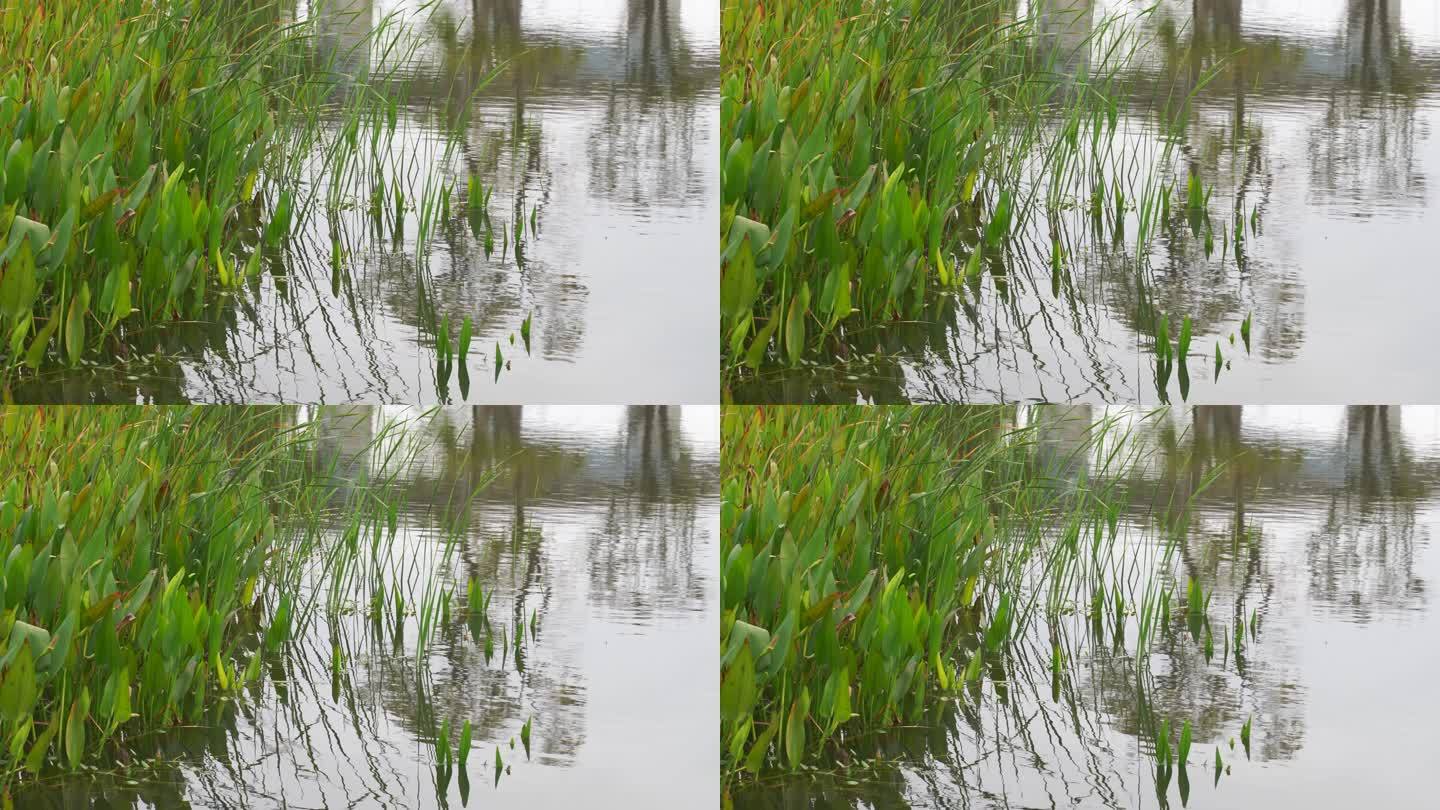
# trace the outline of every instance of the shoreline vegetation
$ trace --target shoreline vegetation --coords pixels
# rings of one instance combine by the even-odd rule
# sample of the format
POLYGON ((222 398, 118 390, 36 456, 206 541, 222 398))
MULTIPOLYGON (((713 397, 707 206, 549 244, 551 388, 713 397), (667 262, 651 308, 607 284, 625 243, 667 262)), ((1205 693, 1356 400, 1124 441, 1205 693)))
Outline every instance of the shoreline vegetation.
POLYGON ((0 47, 8 56, 0 71, 0 129, 4 142, 0 316, 7 371, 77 364, 164 322, 213 318, 220 291, 237 289, 260 273, 262 242, 274 244, 286 237, 294 211, 293 191, 282 191, 269 222, 259 221, 266 184, 286 174, 285 157, 305 150, 307 137, 290 130, 327 92, 304 71, 303 27, 285 21, 278 3, 155 3, 139 0, 95 4, 66 0, 37 7, 13 2, 0 9, 0 47))
MULTIPOLYGON (((295 20, 294 4, 276 0, 231 2, 126 0, 97 4, 67 0, 35 6, 9 0, 0 9, 0 207, 0 391, 8 400, 13 384, 43 375, 93 367, 142 367, 174 350, 165 333, 234 319, 231 311, 257 297, 265 273, 282 285, 291 238, 321 219, 328 223, 331 294, 345 292, 349 258, 363 243, 414 237, 417 265, 423 270, 429 240, 452 220, 506 253, 527 237, 519 213, 513 226, 490 215, 492 190, 485 179, 462 171, 459 181, 416 170, 412 157, 393 149, 399 110, 408 101, 397 71, 424 41, 408 32, 399 11, 388 14, 346 51, 316 58, 314 18, 295 20), (370 52, 381 67, 360 80, 336 66, 358 51, 370 52), (342 211, 368 211, 365 233, 341 233, 342 211)), ((462 392, 468 397, 470 363, 488 359, 483 349, 470 356, 472 318, 441 318, 432 302, 425 273, 416 272, 422 332, 434 354, 434 374, 442 391, 458 369, 462 392)), ((432 112, 448 126, 436 148, 442 165, 457 162, 468 101, 509 67, 503 62, 462 82, 469 96, 435 103, 456 107, 432 112)), ((511 361, 496 341, 494 376, 511 361)), ((406 12, 424 20, 434 1, 406 12)), ((529 352, 531 319, 518 329, 529 352)))
MULTIPOLYGON (((722 369, 727 382, 776 364, 793 365, 844 349, 843 335, 883 321, 920 318, 933 291, 975 281, 985 267, 1001 267, 1009 238, 1022 228, 1036 203, 1019 179, 1026 162, 1041 154, 1053 191, 1064 185, 1081 149, 1094 148, 1115 123, 1109 76, 1057 76, 1052 62, 1034 57, 1034 20, 1012 18, 1011 3, 918 1, 898 4, 853 0, 815 5, 784 0, 754 7, 730 1, 722 13, 722 369), (1065 120, 1058 139, 1042 125, 1045 120, 1065 120)), ((1107 36, 1108 23, 1089 36, 1095 42, 1107 36)))
MULTIPOLYGON (((358 480, 343 466, 358 455, 317 460, 318 423, 304 409, 288 406, 242 408, 61 406, 0 409, 0 466, 20 472, 0 483, 0 532, 12 540, 0 574, 0 791, 9 807, 15 792, 61 772, 140 772, 164 759, 163 733, 183 727, 218 726, 227 706, 261 699, 263 682, 286 669, 285 656, 305 656, 316 638, 335 647, 327 662, 338 685, 366 644, 377 655, 402 655, 412 648, 416 679, 430 679, 426 644, 455 619, 468 627, 478 648, 518 667, 520 654, 534 639, 534 618, 514 622, 492 614, 485 584, 475 579, 451 587, 424 573, 395 537, 408 502, 398 479, 425 451, 425 440, 411 437, 405 419, 388 421, 357 454, 369 455, 373 472, 358 480), (361 617, 367 636, 360 644, 334 635, 347 616, 361 617)), ((457 773, 466 796, 471 727, 433 710, 421 737, 432 749, 440 795, 457 773)), ((432 572, 450 572, 465 530, 451 520, 435 541, 432 572)), ((495 478, 491 468, 464 491, 441 493, 436 503, 466 502, 495 478)))
MULTIPOLYGON (((1180 643, 1216 656, 1216 639, 1240 644, 1246 628, 1212 627, 1204 587, 1164 573, 1173 569, 1175 542, 1187 529, 1191 501, 1219 474, 1219 466, 1183 492, 1145 484, 1139 475, 1152 453, 1135 433, 1164 412, 1109 416, 1096 421, 1013 406, 726 407, 722 420, 722 557, 721 696, 722 802, 773 777, 855 771, 882 766, 873 749, 888 732, 932 725, 943 706, 977 707, 993 689, 1003 704, 1007 683, 1053 680, 1056 701, 1088 650, 1111 649, 1145 683, 1152 643, 1180 643), (1067 450, 1045 441, 1046 427, 1078 440, 1067 450)), ((1182 795, 1187 791, 1188 717, 1167 717, 1140 694, 1142 734, 1149 743, 1162 802, 1178 765, 1182 795)))
MULTIPOLYGON (((1147 41, 1139 24, 1154 8, 1109 13, 1073 28, 1082 9, 999 0, 803 3, 787 0, 757 5, 728 0, 722 9, 721 154, 721 388, 724 402, 899 396, 900 359, 931 325, 962 319, 984 333, 986 312, 1019 310, 1015 296, 1081 297, 1084 270, 1094 261, 1131 280, 1140 300, 1133 315, 1143 351, 1150 354, 1158 401, 1168 404, 1172 385, 1188 400, 1192 374, 1217 379, 1239 347, 1234 334, 1208 352, 1194 339, 1191 312, 1173 310, 1149 261, 1158 239, 1204 245, 1204 254, 1243 261, 1242 241, 1258 229, 1258 211, 1237 207, 1232 219, 1212 215, 1211 186, 1180 158, 1186 146, 1183 127, 1195 98, 1228 63, 1219 55, 1182 80, 1136 87, 1133 68, 1147 41), (1141 108, 1154 137, 1135 138, 1132 108, 1141 108), (873 388, 844 382, 874 379, 873 388)), ((925 363, 964 368, 956 348, 936 345, 925 363)), ((977 352, 1006 335, 976 336, 977 352)), ((1250 352, 1249 317, 1238 332, 1250 352)))

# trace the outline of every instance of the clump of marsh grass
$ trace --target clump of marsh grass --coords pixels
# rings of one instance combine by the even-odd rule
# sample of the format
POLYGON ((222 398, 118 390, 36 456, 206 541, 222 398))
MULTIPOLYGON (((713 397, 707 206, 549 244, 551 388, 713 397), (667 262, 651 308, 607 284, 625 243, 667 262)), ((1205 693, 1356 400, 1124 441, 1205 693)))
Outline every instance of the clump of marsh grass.
MULTIPOLYGON (((69 1, 36 6, 11 2, 0 8, 0 47, 9 57, 0 69, 0 132, 6 133, 0 220, 0 331, 6 366, 38 368, 52 362, 74 365, 131 331, 163 322, 201 317, 212 303, 211 291, 235 287, 255 272, 254 247, 240 244, 237 224, 254 201, 261 175, 273 169, 285 126, 296 110, 317 101, 320 90, 290 72, 299 57, 301 29, 285 21, 278 4, 123 1, 98 5, 69 1)), ((289 231, 291 195, 281 194, 265 233, 272 242, 289 231)))
POLYGON ((283 594, 262 631, 256 606, 274 599, 266 572, 287 563, 285 515, 319 507, 304 484, 303 436, 292 428, 293 410, 82 408, 0 410, 0 458, 11 473, 0 487, 0 527, 11 540, 6 560, 0 630, 0 734, 7 741, 0 762, 6 786, 23 772, 38 773, 53 764, 74 768, 130 735, 202 718, 216 696, 234 693, 258 675, 257 656, 243 656, 239 641, 248 634, 263 634, 268 645, 281 643, 291 629, 292 612, 283 594))
POLYGON ((1011 646, 1035 616, 1058 614, 1069 603, 1076 583, 1101 583, 1116 570, 1112 558, 1122 494, 1111 481, 1141 461, 1122 421, 1085 424, 1086 438, 1063 459, 1046 458, 1036 427, 1016 422, 1020 414, 1008 407, 914 408, 780 408, 728 408, 723 419, 722 531, 731 539, 722 561, 721 702, 722 767, 727 783, 772 769, 799 769, 820 753, 875 730, 922 721, 934 697, 978 686, 981 677, 1003 678, 1011 646), (1077 481, 1064 477, 1077 457, 1090 465, 1077 481))
MULTIPOLYGON (((376 227, 396 240, 413 238, 420 261, 447 210, 449 187, 412 152, 401 154, 392 145, 408 93, 396 74, 421 44, 392 11, 350 49, 368 51, 380 66, 364 77, 347 76, 335 65, 353 54, 316 55, 313 19, 294 20, 293 8, 278 0, 248 0, 238 3, 132 0, 100 4, 64 0, 42 5, 0 2, 0 152, 0 382, 37 372, 121 360, 155 345, 158 333, 185 323, 222 321, 226 303, 254 285, 297 230, 310 228, 319 209, 333 222, 338 211, 355 206, 354 186, 378 175, 376 227)), ((332 288, 338 296, 347 272, 351 237, 336 232, 330 241, 332 288)), ((455 163, 456 132, 445 130, 440 163, 455 163)), ((506 68, 502 63, 477 80, 472 95, 506 68)), ((436 4, 428 1, 406 14, 427 15, 436 4)))
POLYGON ((1192 773, 1208 759, 1222 759, 1220 741, 1193 737, 1198 718, 1157 703, 1153 664, 1175 655, 1203 656, 1207 665, 1242 668, 1241 651, 1259 632, 1253 612, 1227 628, 1217 622, 1210 589, 1185 573, 1178 547, 1190 526, 1191 501, 1220 474, 1223 463, 1180 484, 1152 465, 1165 413, 1114 412, 1093 419, 1088 409, 984 407, 726 408, 721 528, 731 540, 722 558, 722 769, 726 790, 785 771, 823 771, 830 767, 891 767, 870 757, 895 730, 944 724, 936 709, 945 704, 1012 714, 1021 729, 1034 706, 1012 697, 1048 693, 1064 715, 1084 700, 1077 676, 1088 665, 1119 676, 1134 696, 1139 734, 1154 765, 1154 786, 1162 799, 1174 784, 1186 800, 1192 773), (1215 748, 1191 763, 1192 748, 1213 743, 1215 748))
MULTIPOLYGON (((407 504, 402 479, 422 460, 429 443, 413 426, 429 414, 385 421, 362 448, 331 456, 320 452, 324 428, 305 408, 62 407, 0 409, 0 464, 12 473, 0 480, 0 528, 12 541, 0 578, 0 790, 56 769, 70 770, 109 760, 167 728, 209 722, 220 702, 245 699, 267 665, 304 666, 318 625, 339 626, 345 616, 364 615, 370 646, 391 657, 400 640, 413 645, 416 682, 428 679, 429 644, 463 618, 489 655, 498 640, 502 665, 524 666, 519 657, 540 631, 537 617, 510 627, 491 623, 484 583, 473 581, 462 595, 441 584, 456 567, 469 500, 495 477, 492 470, 438 501, 447 517, 435 542, 421 553, 396 538, 407 504), (357 453, 369 455, 365 465, 352 465, 357 453)), ((323 655, 338 689, 356 644, 332 633, 323 655)))
MULTIPOLYGON (((721 277, 723 370, 729 377, 776 363, 795 365, 818 354, 843 331, 920 316, 930 292, 969 278, 1001 260, 1038 198, 1020 182, 1024 170, 1038 159, 1050 176, 1049 191, 1068 186, 1059 178, 1079 169, 1071 154, 1084 147, 1097 152, 1116 122, 1110 84, 1124 58, 1114 57, 1097 77, 1056 77, 1052 63, 1034 58, 1034 19, 1015 20, 1005 3, 917 1, 897 4, 846 0, 838 3, 726 4, 723 16, 721 277)), ((1104 24, 1091 38, 1104 39, 1104 24)))

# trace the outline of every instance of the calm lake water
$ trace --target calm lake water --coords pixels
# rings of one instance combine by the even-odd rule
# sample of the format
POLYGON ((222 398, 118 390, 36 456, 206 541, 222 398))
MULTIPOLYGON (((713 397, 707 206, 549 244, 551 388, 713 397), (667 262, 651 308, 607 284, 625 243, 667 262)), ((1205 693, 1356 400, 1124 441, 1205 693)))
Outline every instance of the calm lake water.
MULTIPOLYGON (((310 0, 296 3, 296 17, 315 21, 315 63, 338 74, 343 89, 389 76, 388 99, 395 104, 395 131, 381 134, 382 153, 339 182, 349 202, 331 214, 318 205, 298 226, 288 247, 267 252, 263 279, 216 323, 180 325, 154 337, 153 357, 116 371, 58 372, 13 391, 19 401, 365 402, 369 403, 716 402, 718 342, 713 322, 719 303, 712 262, 717 254, 719 14, 711 0, 310 0), (437 380, 434 326, 448 315, 453 341, 465 316, 475 321, 468 386, 437 380), (403 234, 375 233, 368 204, 379 178, 389 192, 397 181, 410 184, 403 234), (433 226, 425 251, 417 250, 421 213, 413 208, 427 187, 454 186, 452 215, 433 226), (471 174, 489 189, 494 244, 490 252, 467 223, 463 203, 471 174), (342 245, 345 274, 332 286, 332 240, 342 245), (444 132, 460 129, 459 143, 447 148, 444 132), (532 317, 529 352, 519 330, 532 317), (481 79, 503 64, 506 70, 487 86, 481 79), (514 234, 517 220, 524 224, 518 248, 514 234), (505 358, 496 376, 496 344, 505 358)), ((333 178, 316 174, 302 188, 324 196, 333 178)), ((338 132, 348 121, 338 110, 330 123, 338 132)))
MULTIPOLYGON (((1172 342, 1184 316, 1193 318, 1189 402, 1320 402, 1379 401, 1424 402, 1440 399, 1440 378, 1414 372, 1429 366, 1436 283, 1425 260, 1440 225, 1436 178, 1440 164, 1440 4, 1416 0, 1030 0, 1016 3, 1016 13, 1038 12, 1042 35, 1034 47, 1064 75, 1100 75, 1113 69, 1106 61, 1112 31, 1127 30, 1136 57, 1116 77, 1130 92, 1119 113, 1106 185, 1120 178, 1175 183, 1172 222, 1144 251, 1137 251, 1138 216, 1129 210, 1123 239, 1081 237, 1087 216, 1059 217, 1070 224, 1068 268, 1058 284, 1051 278, 1049 229, 1042 220, 1030 244, 1016 244, 1002 280, 986 275, 978 287, 935 301, 928 322, 887 327, 851 348, 873 358, 835 368, 782 373, 734 391, 736 401, 1019 401, 1153 403, 1161 400, 1153 353, 1156 315, 1168 313, 1172 342), (1183 195, 1193 174, 1210 194, 1212 250, 1184 224, 1183 195), (1239 327, 1252 317, 1251 350, 1244 348, 1239 327), (1236 218, 1244 222, 1239 255, 1231 235, 1236 218), (1216 342, 1224 356, 1218 380, 1214 379, 1216 342)), ((1162 389, 1171 402, 1183 400, 1174 374, 1162 389)))
MULTIPOLYGON (((1058 694, 1052 691, 1049 642, 1042 631, 1036 645, 1020 645, 1006 684, 986 681, 981 699, 938 706, 932 726, 890 735, 875 745, 885 764, 852 777, 783 780, 735 795, 736 808, 1038 808, 1042 807, 1149 808, 1166 806, 1156 796, 1152 738, 1140 732, 1142 712, 1193 726, 1188 807, 1427 807, 1433 792, 1434 728, 1440 720, 1440 704, 1429 698, 1440 657, 1440 614, 1433 597, 1440 580, 1440 553, 1430 539, 1440 523, 1440 412, 1433 408, 1199 406, 1132 426, 1149 450, 1147 461, 1126 487, 1134 494, 1123 521, 1142 528, 1153 505, 1146 493, 1193 494, 1197 481, 1217 475, 1194 501, 1191 523, 1176 547, 1173 568, 1146 570, 1147 548, 1126 548, 1138 576, 1166 575, 1181 586, 1192 576, 1212 595, 1208 614, 1220 637, 1237 623, 1258 628, 1239 648, 1218 638, 1210 661, 1186 632, 1156 644, 1142 676, 1132 656, 1105 648, 1074 659, 1058 694), (1241 727, 1253 716, 1249 757, 1240 743, 1241 727), (1226 765, 1216 784, 1213 763, 1217 746, 1226 765)), ((1084 434, 1079 425, 1106 415, 1100 408, 1079 406, 1027 416, 1042 423, 1041 456, 1072 483, 1097 468, 1093 457, 1072 457, 1084 434)), ((1182 806, 1174 779, 1165 794, 1170 806, 1182 806)))
MULTIPOLYGON (((154 777, 125 785, 106 778, 74 778, 17 796, 17 808, 423 808, 456 807, 566 808, 596 805, 642 808, 710 806, 718 792, 718 745, 712 732, 719 697, 713 633, 718 621, 718 408, 478 407, 446 410, 413 424, 406 435, 421 442, 418 463, 401 476, 406 501, 389 554, 399 563, 396 579, 455 587, 461 604, 471 576, 489 593, 492 624, 529 627, 519 652, 500 641, 488 656, 458 613, 436 631, 420 669, 415 652, 418 618, 411 614, 397 644, 384 632, 374 639, 363 609, 328 626, 324 618, 265 671, 260 689, 226 713, 223 724, 167 734, 157 745, 165 763, 154 777), (445 792, 437 792, 433 730, 448 717, 454 736, 467 718, 475 730, 466 791, 452 778, 445 792), (449 567, 441 564, 442 527, 469 521, 449 567), (472 490, 494 468, 500 474, 474 501, 449 495, 472 490), (332 643, 346 651, 343 675, 332 679, 332 643), (533 717, 530 756, 519 742, 521 727, 533 717), (498 746, 507 768, 495 782, 494 758, 498 746)), ((328 408, 310 412, 325 425, 319 456, 336 459, 357 483, 377 473, 382 453, 368 450, 388 418, 416 419, 415 412, 328 408)))

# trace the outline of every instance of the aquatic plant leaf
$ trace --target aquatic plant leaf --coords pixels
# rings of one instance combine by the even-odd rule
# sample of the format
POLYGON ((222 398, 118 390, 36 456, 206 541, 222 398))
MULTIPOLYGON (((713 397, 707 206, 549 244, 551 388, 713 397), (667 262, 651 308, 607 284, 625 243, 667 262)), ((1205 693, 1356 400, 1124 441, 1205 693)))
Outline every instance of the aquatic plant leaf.
POLYGON ((838 727, 849 720, 853 714, 850 690, 850 679, 848 667, 838 670, 836 681, 836 688, 830 726, 830 733, 834 733, 838 727))
POLYGON ((133 715, 131 703, 131 690, 128 667, 123 667, 115 673, 115 689, 111 714, 110 730, 111 734, 121 725, 128 721, 133 715))
POLYGON ((1063 260, 1063 251, 1059 239, 1052 239, 1052 253, 1051 257, 1052 277, 1052 297, 1058 298, 1061 292, 1062 284, 1063 260))
POLYGON ((744 361, 745 365, 753 369, 760 368, 765 352, 780 323, 779 311, 777 307, 772 313, 765 326, 759 330, 746 353, 744 361))
POLYGON ((47 727, 39 736, 26 757, 24 763, 25 769, 34 774, 39 774, 52 741, 57 735, 61 727, 61 724, 58 717, 52 717, 47 727))
POLYGON ((457 756, 461 769, 465 767, 472 744, 472 725, 469 719, 466 719, 463 725, 457 751, 457 756))
POLYGON ((36 661, 36 672, 42 675, 51 673, 61 668, 69 657, 71 640, 74 634, 78 615, 70 612, 61 622, 59 626, 52 635, 43 655, 39 656, 36 661))
POLYGON ((735 245, 734 251, 749 251, 756 259, 756 264, 764 246, 770 242, 771 234, 770 228, 764 224, 741 216, 736 216, 732 224, 732 231, 731 240, 735 245))
POLYGON ((6 181, 5 194, 6 201, 13 201, 21 198, 24 193, 29 179, 31 164, 34 154, 34 148, 30 141, 22 138, 13 142, 7 154, 4 177, 6 181))
POLYGON ((765 758, 771 744, 777 735, 781 727, 780 717, 776 716, 771 718, 764 731, 760 734, 744 759, 744 769, 753 773, 759 773, 762 769, 765 758))
POLYGON ((7 246, 4 253, 0 255, 0 261, 7 259, 21 249, 22 245, 28 247, 31 257, 39 257, 50 240, 51 236, 50 228, 42 223, 17 215, 13 220, 7 240, 7 246))
POLYGON ((267 650, 273 651, 290 639, 291 601, 289 593, 285 593, 281 597, 265 637, 265 646, 267 650))
POLYGON ((755 679, 754 657, 748 645, 743 645, 728 667, 722 669, 721 686, 721 715, 724 720, 733 723, 750 714, 753 708, 757 693, 755 679))
POLYGON ((72 298, 66 313, 64 339, 65 350, 71 366, 77 365, 85 346, 85 316, 88 312, 89 292, 88 287, 83 287, 81 292, 72 298))
POLYGON ((69 764, 72 769, 77 767, 82 760, 85 748, 86 724, 89 707, 89 695, 87 690, 82 690, 81 697, 71 705, 66 721, 64 742, 66 755, 69 764))
POLYGON ((33 732, 34 726, 33 721, 27 716, 16 728, 10 740, 9 749, 10 761, 15 762, 21 762, 25 750, 25 746, 33 732))
POLYGON ((986 229, 985 238, 986 244, 991 247, 998 247, 1009 233, 1011 221, 1011 194, 1009 188, 1004 188, 1001 193, 993 215, 986 229))
POLYGON ((800 294, 792 298, 787 310, 785 322, 785 349, 791 364, 796 364, 804 350, 806 337, 805 318, 808 309, 809 297, 808 287, 803 287, 800 294))
POLYGON ((792 769, 797 768, 801 763, 805 749, 806 725, 809 714, 809 693, 807 688, 801 691, 801 697, 792 704, 786 720, 784 745, 788 763, 792 769))
POLYGON ((995 614, 986 632, 985 641, 986 649, 993 652, 998 650, 1009 638, 1011 618, 1010 596, 1006 591, 1001 597, 995 614))
POLYGON ((967 260, 964 273, 964 277, 968 280, 978 279, 981 273, 982 267, 982 250, 978 245, 971 253, 967 260))
MULTIPOLYGON (((18 646, 23 643, 29 650, 31 654, 37 658, 47 650, 51 643, 51 634, 45 629, 22 621, 16 620, 13 625, 11 633, 10 645, 12 649, 18 650, 18 646)), ((29 574, 29 566, 22 557, 12 559, 16 564, 14 572, 23 576, 29 574)), ((17 586, 13 584, 9 587, 13 590, 18 590, 17 586)), ((16 578, 12 576, 10 581, 15 584, 16 578)))
POLYGON ((78 212, 78 209, 71 207, 61 218, 55 227, 44 249, 36 255, 36 266, 54 267, 62 261, 68 251, 78 212))
POLYGON ((737 319, 751 309, 759 289, 753 253, 749 241, 745 241, 738 249, 733 259, 725 265, 721 273, 720 293, 722 313, 729 319, 737 319))
POLYGON ((17 320, 32 309, 38 290, 38 286, 35 274, 35 266, 28 241, 20 240, 18 249, 9 263, 0 267, 0 299, 0 314, 12 320, 17 320))
POLYGON ((28 717, 34 707, 38 694, 33 654, 28 644, 22 643, 18 653, 5 670, 0 688, 0 715, 13 725, 19 723, 22 718, 28 717))

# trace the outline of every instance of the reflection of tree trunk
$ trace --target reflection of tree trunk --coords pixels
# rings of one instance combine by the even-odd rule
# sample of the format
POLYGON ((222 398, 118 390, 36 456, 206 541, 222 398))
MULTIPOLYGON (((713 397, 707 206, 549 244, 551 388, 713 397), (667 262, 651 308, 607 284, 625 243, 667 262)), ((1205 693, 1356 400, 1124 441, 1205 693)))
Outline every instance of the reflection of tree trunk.
POLYGON ((523 419, 523 406, 472 406, 471 445, 472 460, 491 461, 501 454, 511 452, 520 446, 522 438, 521 427, 523 419))
POLYGON ((515 455, 509 470, 512 480, 512 492, 517 532, 524 531, 524 496, 532 478, 529 454, 516 452, 522 447, 523 406, 472 406, 472 415, 470 463, 472 467, 472 482, 478 482, 486 472, 486 467, 506 455, 515 455))
POLYGON ((631 0, 628 15, 628 24, 632 44, 638 36, 640 48, 640 78, 643 84, 648 87, 657 85, 661 79, 661 65, 668 61, 672 50, 668 4, 668 0, 631 0))
POLYGON ((1359 72, 1357 78, 1363 91, 1381 89, 1390 73, 1390 65, 1393 58, 1392 42, 1395 32, 1391 27, 1392 15, 1389 0, 1350 0, 1347 10, 1346 24, 1352 61, 1351 69, 1359 72))
POLYGON ((654 498, 662 494, 664 471, 671 469, 671 414, 668 406, 631 406, 627 412, 627 443, 632 443, 639 437, 639 492, 647 498, 654 498))
MULTIPOLYGON (((1243 0, 1192 0, 1192 9, 1191 88, 1197 86, 1205 72, 1205 57, 1213 50, 1227 48, 1230 43, 1238 42, 1241 26, 1243 0)), ((1243 81, 1238 71, 1236 77, 1237 85, 1243 81)))
MULTIPOLYGON (((1192 411, 1193 455, 1188 464, 1188 489, 1187 498, 1200 491, 1205 478, 1216 465, 1236 458, 1241 449, 1241 432, 1243 417, 1243 406, 1195 406, 1192 411)), ((1238 543, 1245 530, 1245 492, 1248 480, 1243 473, 1245 468, 1243 463, 1231 476, 1234 505, 1234 518, 1231 529, 1232 549, 1238 550, 1238 543)), ((1189 542, 1183 541, 1178 544, 1179 555, 1187 576, 1203 581, 1208 580, 1199 562, 1193 558, 1189 542)))
POLYGON ((1215 465, 1232 457, 1241 447, 1243 416, 1243 406, 1194 406, 1192 413, 1192 429, 1197 463, 1190 464, 1190 493, 1198 492, 1204 478, 1215 465))
POLYGON ((1192 0, 1192 16, 1197 37, 1203 36, 1209 39, 1222 40, 1234 38, 1240 30, 1244 0, 1192 0))
POLYGON ((1346 442, 1353 447, 1358 443, 1358 491, 1364 504, 1373 498, 1382 497, 1395 488, 1399 472, 1396 468, 1392 431, 1392 417, 1389 406, 1350 406, 1346 413, 1346 442))
POLYGON ((522 8, 522 0, 472 0, 472 16, 474 29, 478 37, 482 32, 483 25, 487 33, 492 33, 500 37, 518 37, 520 30, 520 23, 522 8))

